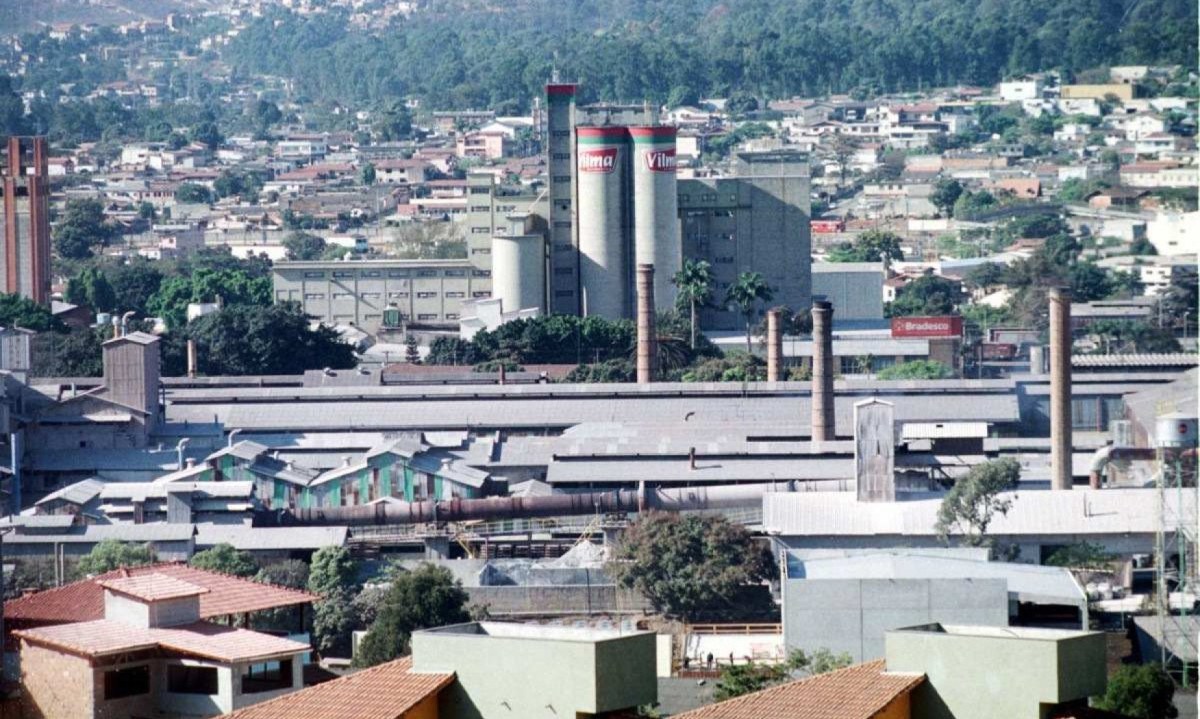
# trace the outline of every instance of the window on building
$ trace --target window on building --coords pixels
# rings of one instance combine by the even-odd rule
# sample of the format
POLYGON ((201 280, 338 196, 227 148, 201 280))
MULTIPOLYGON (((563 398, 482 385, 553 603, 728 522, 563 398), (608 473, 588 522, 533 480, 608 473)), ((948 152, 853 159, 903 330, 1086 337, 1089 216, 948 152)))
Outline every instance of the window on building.
POLYGON ((331 296, 335 300, 345 300, 353 298, 353 294, 345 292, 336 292, 331 296))
POLYGON ((513 213, 516 209, 516 205, 501 205, 497 207, 497 212, 502 213, 513 213))
POLYGON ((570 153, 552 153, 552 159, 557 160, 570 160, 570 153))
POLYGON ((387 296, 389 300, 390 299, 405 299, 409 297, 409 292, 389 292, 387 296))
POLYGON ((320 271, 304 271, 304 278, 309 279, 317 279, 324 278, 325 273, 320 271))
POLYGON ((472 293, 472 298, 490 298, 492 293, 488 291, 477 291, 472 293))
POLYGON ((454 313, 449 313, 445 316, 447 320, 457 320, 459 319, 459 315, 454 313))
POLYGON ((470 188, 469 193, 475 195, 485 195, 490 194, 491 188, 487 186, 476 186, 470 188))
POLYGON ((471 227, 471 234, 489 234, 491 230, 489 227, 471 227))
POLYGON ((325 299, 325 293, 307 293, 303 296, 305 300, 321 300, 325 299))
POLYGON ((167 670, 167 679, 168 691, 172 693, 189 694, 214 695, 218 693, 218 673, 215 667, 200 666, 168 665, 167 670))
POLYGON ((1101 404, 1099 398, 1093 398, 1072 399, 1072 425, 1074 429, 1100 430, 1105 429, 1101 415, 1101 404))
POLYGON ((486 212, 491 213, 491 207, 484 205, 477 205, 475 206, 471 206, 470 209, 471 212, 486 212))
POLYGON ((428 299, 437 297, 437 292, 425 291, 427 292, 417 292, 416 296, 419 299, 428 299))
POLYGON ((438 271, 431 269, 418 270, 417 277, 434 277, 438 276, 438 271))
POLYGON ((390 278, 397 278, 408 277, 410 274, 409 270, 390 270, 386 275, 390 278))
POLYGON ((365 292, 360 295, 361 299, 366 300, 377 300, 381 298, 381 293, 375 292, 365 292))
POLYGON ((466 269, 449 269, 444 272, 445 277, 466 277, 466 269))
POLYGON ((112 700, 149 693, 150 688, 150 671, 148 665, 140 665, 107 671, 104 674, 104 700, 112 700))
POLYGON ((551 132, 551 136, 555 138, 565 138, 569 137, 570 133, 568 130, 555 130, 551 132))
POLYGON ((714 217, 733 218, 734 214, 732 210, 714 210, 711 215, 714 217))
POLYGON ((461 298, 465 297, 465 292, 448 291, 444 294, 446 298, 461 298))
POLYGON ((554 175, 553 178, 553 182, 560 183, 569 183, 571 179, 570 175, 554 175))
POLYGON ((362 277, 369 278, 378 278, 381 276, 381 272, 377 270, 371 271, 362 271, 362 277))
POLYGON ((476 277, 485 278, 491 277, 491 271, 487 270, 472 270, 471 275, 472 277, 476 277))
POLYGON ((334 278, 353 278, 356 274, 352 271, 336 271, 332 273, 334 278))
POLYGON ((418 314, 418 320, 423 321, 432 321, 437 320, 438 316, 435 314, 418 314))
POLYGON ((241 677, 242 692, 246 694, 289 689, 293 686, 293 660, 289 658, 259 664, 251 665, 241 677))
POLYGON ((570 221, 560 221, 554 221, 554 227, 562 229, 568 229, 572 226, 570 221))

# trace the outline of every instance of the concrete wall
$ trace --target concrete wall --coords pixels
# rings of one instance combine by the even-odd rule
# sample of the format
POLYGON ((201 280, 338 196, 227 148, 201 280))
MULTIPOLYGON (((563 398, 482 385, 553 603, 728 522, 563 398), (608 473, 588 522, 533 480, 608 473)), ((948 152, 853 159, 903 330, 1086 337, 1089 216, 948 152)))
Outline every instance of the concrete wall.
POLYGON ((21 641, 23 705, 28 717, 51 719, 66 716, 94 716, 94 697, 92 687, 92 670, 86 659, 43 648, 21 641))
POLYGON ((415 632, 412 642, 415 671, 456 672, 457 682, 440 694, 441 715, 470 719, 551 719, 623 709, 656 701, 655 663, 656 659, 655 634, 643 633, 595 641, 558 638, 550 627, 543 637, 513 636, 493 636, 443 630, 415 632))
POLYGON ((856 662, 881 658, 885 652, 884 637, 888 630, 932 622, 1008 626, 1008 584, 1002 579, 968 579, 892 580, 856 579, 834 580, 792 579, 785 582, 783 590, 784 641, 788 649, 801 649, 808 652, 825 647, 835 653, 848 652, 856 662))
POLYGON ((473 604, 486 605, 492 615, 548 615, 559 614, 640 612, 649 609, 650 605, 641 595, 625 590, 620 590, 614 585, 568 585, 564 586, 482 586, 465 588, 473 604))
POLYGON ((883 318, 883 287, 884 275, 881 263, 821 263, 813 266, 812 279, 812 296, 822 295, 833 304, 835 321, 858 320, 879 320, 883 318))
POLYGON ((888 671, 925 673, 928 680, 913 693, 913 719, 1043 719, 1053 705, 1103 693, 1105 686, 1105 639, 1102 633, 1067 632, 1022 629, 1011 633, 965 634, 910 630, 889 632, 885 643, 888 671))

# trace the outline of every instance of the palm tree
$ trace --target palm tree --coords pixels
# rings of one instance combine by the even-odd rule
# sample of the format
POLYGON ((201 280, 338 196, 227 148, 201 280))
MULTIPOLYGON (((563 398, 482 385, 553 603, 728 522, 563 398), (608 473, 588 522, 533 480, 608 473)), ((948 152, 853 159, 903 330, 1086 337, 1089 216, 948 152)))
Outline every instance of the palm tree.
POLYGON ((673 276, 672 281, 679 291, 679 301, 688 303, 690 311, 691 334, 690 343, 693 350, 696 346, 697 324, 697 311, 698 307, 708 303, 711 299, 713 291, 714 277, 710 264, 703 260, 685 260, 680 270, 673 276))
POLYGON ((773 297, 773 292, 759 272, 743 272, 738 277, 737 281, 728 289, 725 300, 728 305, 735 306, 745 318, 747 354, 752 353, 751 344, 751 336, 752 322, 758 302, 770 302, 773 297))

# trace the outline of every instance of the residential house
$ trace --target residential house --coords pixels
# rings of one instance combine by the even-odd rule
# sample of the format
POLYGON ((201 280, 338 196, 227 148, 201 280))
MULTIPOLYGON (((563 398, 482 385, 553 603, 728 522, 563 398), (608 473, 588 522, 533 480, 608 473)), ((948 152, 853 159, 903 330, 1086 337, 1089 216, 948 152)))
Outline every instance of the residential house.
POLYGON ((29 716, 51 718, 67 716, 113 718, 160 713, 204 717, 227 712, 297 690, 302 687, 301 656, 310 650, 307 643, 202 620, 201 597, 210 593, 211 589, 162 572, 136 574, 125 572, 95 582, 103 591, 103 618, 12 631, 20 642, 23 703, 29 716))
POLYGON ((1200 212, 1190 212, 1186 213, 1161 213, 1147 223, 1146 236, 1159 255, 1167 256, 1174 255, 1193 255, 1200 254, 1200 212))

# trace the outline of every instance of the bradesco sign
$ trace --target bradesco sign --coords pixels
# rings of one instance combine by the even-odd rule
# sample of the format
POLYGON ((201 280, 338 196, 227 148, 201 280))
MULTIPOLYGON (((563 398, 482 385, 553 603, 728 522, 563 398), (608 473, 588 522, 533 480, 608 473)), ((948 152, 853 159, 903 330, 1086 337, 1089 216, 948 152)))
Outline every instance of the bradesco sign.
POLYGON ((604 173, 611 173, 615 170, 618 153, 618 147, 586 150, 579 150, 578 155, 578 168, 581 172, 604 173))
POLYGON ((961 337, 963 329, 962 318, 957 316, 947 316, 945 317, 901 317, 892 319, 891 332, 891 337, 924 338, 949 337, 961 337))
POLYGON ((648 150, 643 153, 644 161, 648 170, 652 172, 673 173, 676 171, 676 151, 674 148, 666 149, 648 150))

